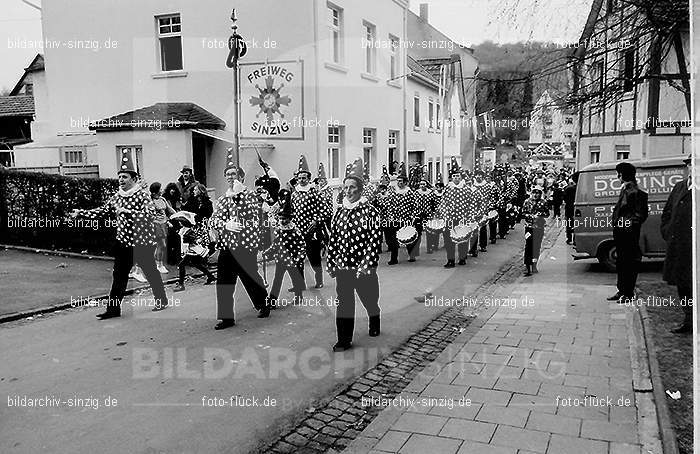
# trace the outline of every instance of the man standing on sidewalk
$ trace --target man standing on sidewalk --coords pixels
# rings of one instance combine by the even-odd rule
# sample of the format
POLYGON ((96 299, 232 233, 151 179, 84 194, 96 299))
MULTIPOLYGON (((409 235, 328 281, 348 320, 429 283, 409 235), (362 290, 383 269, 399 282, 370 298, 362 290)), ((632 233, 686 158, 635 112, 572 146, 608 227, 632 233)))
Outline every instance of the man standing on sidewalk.
POLYGON ((566 243, 571 244, 573 240, 573 234, 574 230, 573 226, 574 222, 574 214, 575 210, 574 208, 577 185, 579 173, 575 172, 571 177, 568 185, 563 189, 563 198, 565 206, 564 210, 566 229, 566 243))
POLYGON ((121 316, 121 305, 128 282, 130 271, 135 262, 140 266, 153 291, 155 302, 154 312, 165 309, 168 303, 160 273, 156 267, 154 254, 156 246, 154 224, 155 206, 151 198, 137 182, 138 174, 131 156, 126 151, 122 154, 121 165, 118 171, 119 191, 109 199, 105 205, 91 210, 74 210, 69 214, 73 217, 99 218, 115 214, 117 221, 117 242, 114 253, 113 280, 105 312, 96 315, 102 320, 121 316))
POLYGON ((214 236, 218 238, 219 253, 217 267, 217 318, 221 321, 215 326, 216 330, 224 329, 235 325, 234 310, 234 293, 237 280, 240 279, 253 305, 259 312, 258 318, 267 318, 270 313, 265 286, 257 268, 257 253, 260 243, 258 197, 242 183, 245 175, 244 171, 229 160, 224 175, 229 187, 224 195, 218 199, 216 208, 210 221, 210 227, 214 236))
POLYGON ((635 287, 642 256, 639 244, 641 226, 648 217, 648 194, 638 187, 636 179, 636 168, 631 163, 621 162, 615 167, 622 185, 619 197, 613 211, 613 235, 617 256, 616 266, 617 272, 617 293, 608 298, 609 301, 618 301, 631 299, 635 297, 635 287))
POLYGON ((675 185, 665 205, 661 220, 661 233, 667 245, 663 276, 664 280, 670 284, 677 286, 678 294, 684 313, 684 319, 681 325, 671 330, 675 333, 681 333, 692 332, 693 308, 690 304, 693 296, 692 265, 692 239, 693 235, 692 228, 692 193, 693 189, 691 183, 691 158, 689 157, 683 161, 686 165, 685 179, 675 185))

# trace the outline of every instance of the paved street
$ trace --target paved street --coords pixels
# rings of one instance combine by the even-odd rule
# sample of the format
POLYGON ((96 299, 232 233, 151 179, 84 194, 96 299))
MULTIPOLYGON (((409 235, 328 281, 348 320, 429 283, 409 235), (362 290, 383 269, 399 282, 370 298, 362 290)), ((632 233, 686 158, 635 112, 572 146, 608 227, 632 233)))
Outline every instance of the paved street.
MULTIPOLYGON (((653 452, 662 452, 654 435, 657 430, 655 416, 649 414, 650 400, 635 401, 633 385, 638 385, 630 355, 629 327, 632 323, 631 310, 604 300, 615 291, 613 277, 590 272, 589 263, 572 263, 567 256, 568 249, 561 236, 553 249, 543 252, 539 274, 521 278, 496 292, 495 298, 514 298, 518 306, 504 305, 488 308, 430 365, 407 386, 399 401, 378 403, 387 407, 344 452, 351 453, 512 453, 642 453, 642 444, 653 452)), ((642 279, 654 279, 654 274, 646 274, 642 279)))
POLYGON ((77 309, 29 321, 11 322, 0 326, 0 342, 3 346, 0 380, 7 396, 0 407, 0 452, 9 452, 195 452, 248 452, 275 439, 289 421, 319 400, 329 396, 404 342, 404 340, 445 309, 418 303, 413 299, 431 288, 434 295, 448 297, 468 295, 521 248, 522 226, 476 259, 470 257, 466 266, 444 271, 444 251, 431 255, 422 254, 414 265, 403 262, 395 267, 380 266, 383 318, 382 335, 378 338, 367 338, 367 318, 359 304, 354 348, 343 356, 329 352, 335 338, 334 309, 324 304, 335 293, 332 285, 305 293, 309 298, 317 296, 324 302, 323 306, 291 307, 275 310, 269 320, 257 319, 245 295, 238 289, 237 327, 220 332, 214 331, 215 317, 214 287, 190 286, 186 292, 175 294, 181 305, 153 315, 146 307, 126 308, 123 319, 101 322, 94 319, 95 309, 77 309), (231 396, 258 399, 259 407, 224 407, 203 406, 202 397, 224 399, 229 405, 231 396), (62 403, 54 407, 18 408, 12 398, 58 398, 62 403), (262 407, 267 396, 276 399, 276 406, 262 407), (107 396, 118 402, 111 407, 104 406, 107 396), (79 408, 75 404, 90 405, 79 408))

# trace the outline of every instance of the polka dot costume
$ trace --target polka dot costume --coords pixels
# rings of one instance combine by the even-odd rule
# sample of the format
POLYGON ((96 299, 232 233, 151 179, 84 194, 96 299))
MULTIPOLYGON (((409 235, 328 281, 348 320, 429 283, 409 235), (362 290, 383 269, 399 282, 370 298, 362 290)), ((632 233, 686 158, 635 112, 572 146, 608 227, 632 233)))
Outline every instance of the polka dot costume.
POLYGON ((266 257, 275 259, 278 263, 282 263, 286 266, 291 266, 296 267, 303 263, 306 255, 305 248, 305 242, 301 233, 292 222, 285 227, 280 226, 277 230, 275 238, 271 247, 264 253, 266 257))
POLYGON ((487 196, 486 203, 490 210, 496 208, 500 196, 499 192, 499 188, 495 182, 491 181, 492 182, 487 183, 487 192, 486 190, 487 196))
POLYGON ((536 217, 540 216, 545 218, 549 216, 549 210, 547 206, 547 202, 543 199, 537 200, 537 201, 532 198, 528 198, 523 205, 523 213, 524 217, 529 225, 532 225, 532 220, 536 217))
POLYGON ((319 190, 319 196, 323 204, 322 216, 323 220, 332 218, 333 210, 333 189, 328 185, 319 190))
POLYGON ((123 246, 155 246, 154 220, 156 213, 155 205, 149 194, 139 187, 131 191, 119 191, 109 199, 105 205, 91 210, 77 210, 78 216, 94 219, 99 218, 116 216, 117 224, 116 240, 123 246), (129 211, 116 214, 117 209, 124 209, 129 211))
POLYGON ((446 187, 437 212, 439 218, 444 219, 449 226, 454 226, 473 222, 474 202, 473 192, 464 184, 457 186, 450 183, 446 187))
POLYGON ((255 252, 260 246, 259 223, 259 209, 256 195, 251 191, 246 189, 234 194, 221 196, 217 202, 217 206, 210 220, 210 227, 219 234, 219 249, 224 250, 228 249, 232 250, 243 249, 255 252), (235 220, 243 224, 243 229, 239 232, 233 232, 224 227, 229 220, 235 220))
POLYGON ((378 211, 383 224, 384 223, 388 222, 391 214, 391 210, 392 196, 394 189, 391 185, 386 190, 386 191, 383 195, 377 194, 373 204, 378 211))
POLYGON ((488 202, 489 196, 487 183, 484 181, 481 185, 476 184, 471 187, 472 191, 473 201, 473 217, 475 223, 482 218, 488 211, 489 206, 488 202))
POLYGON ((390 220, 394 222, 397 226, 412 225, 413 218, 416 211, 416 199, 414 191, 406 187, 404 191, 397 189, 391 193, 389 204, 389 214, 390 220))
POLYGON ((381 235, 379 213, 366 199, 361 199, 356 206, 349 208, 345 205, 341 205, 336 212, 332 220, 327 259, 329 272, 333 274, 338 270, 356 270, 358 274, 366 274, 378 266, 381 235))
POLYGON ((303 235, 307 232, 312 222, 321 222, 325 204, 319 194, 316 188, 312 187, 308 190, 303 192, 298 190, 293 193, 291 198, 293 213, 293 222, 303 235))
POLYGON ((425 220, 431 219, 434 213, 435 207, 435 195, 433 191, 429 190, 424 191, 420 190, 415 191, 416 207, 415 217, 425 220))

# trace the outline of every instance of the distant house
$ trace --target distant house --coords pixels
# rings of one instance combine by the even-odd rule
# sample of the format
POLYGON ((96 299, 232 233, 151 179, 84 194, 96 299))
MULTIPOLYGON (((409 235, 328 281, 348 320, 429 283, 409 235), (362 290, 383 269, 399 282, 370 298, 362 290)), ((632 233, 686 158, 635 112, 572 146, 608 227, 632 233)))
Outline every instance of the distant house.
POLYGON ((545 90, 535 104, 530 119, 530 127, 529 148, 533 150, 533 154, 559 154, 573 156, 576 149, 575 141, 576 121, 577 117, 574 109, 566 106, 563 95, 554 97, 550 94, 550 90, 545 90))
POLYGON ((577 48, 573 53, 574 97, 580 99, 577 165, 579 168, 591 163, 685 155, 691 151, 690 97, 690 79, 688 73, 690 58, 690 43, 688 5, 682 2, 672 11, 658 11, 662 6, 641 9, 632 2, 617 0, 594 0, 577 48))

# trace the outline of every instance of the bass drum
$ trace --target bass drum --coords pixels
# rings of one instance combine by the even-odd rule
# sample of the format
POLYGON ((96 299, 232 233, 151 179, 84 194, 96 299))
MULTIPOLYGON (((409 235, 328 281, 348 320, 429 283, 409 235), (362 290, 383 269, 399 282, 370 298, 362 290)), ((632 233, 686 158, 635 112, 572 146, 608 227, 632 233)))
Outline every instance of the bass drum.
POLYGON ((474 231, 474 227, 471 225, 459 225, 450 230, 450 236, 452 240, 456 244, 462 244, 468 242, 473 231, 474 231))
POLYGON ((407 246, 412 244, 416 241, 418 237, 417 230, 412 226, 405 226, 397 231, 396 237, 398 242, 403 245, 407 246))

